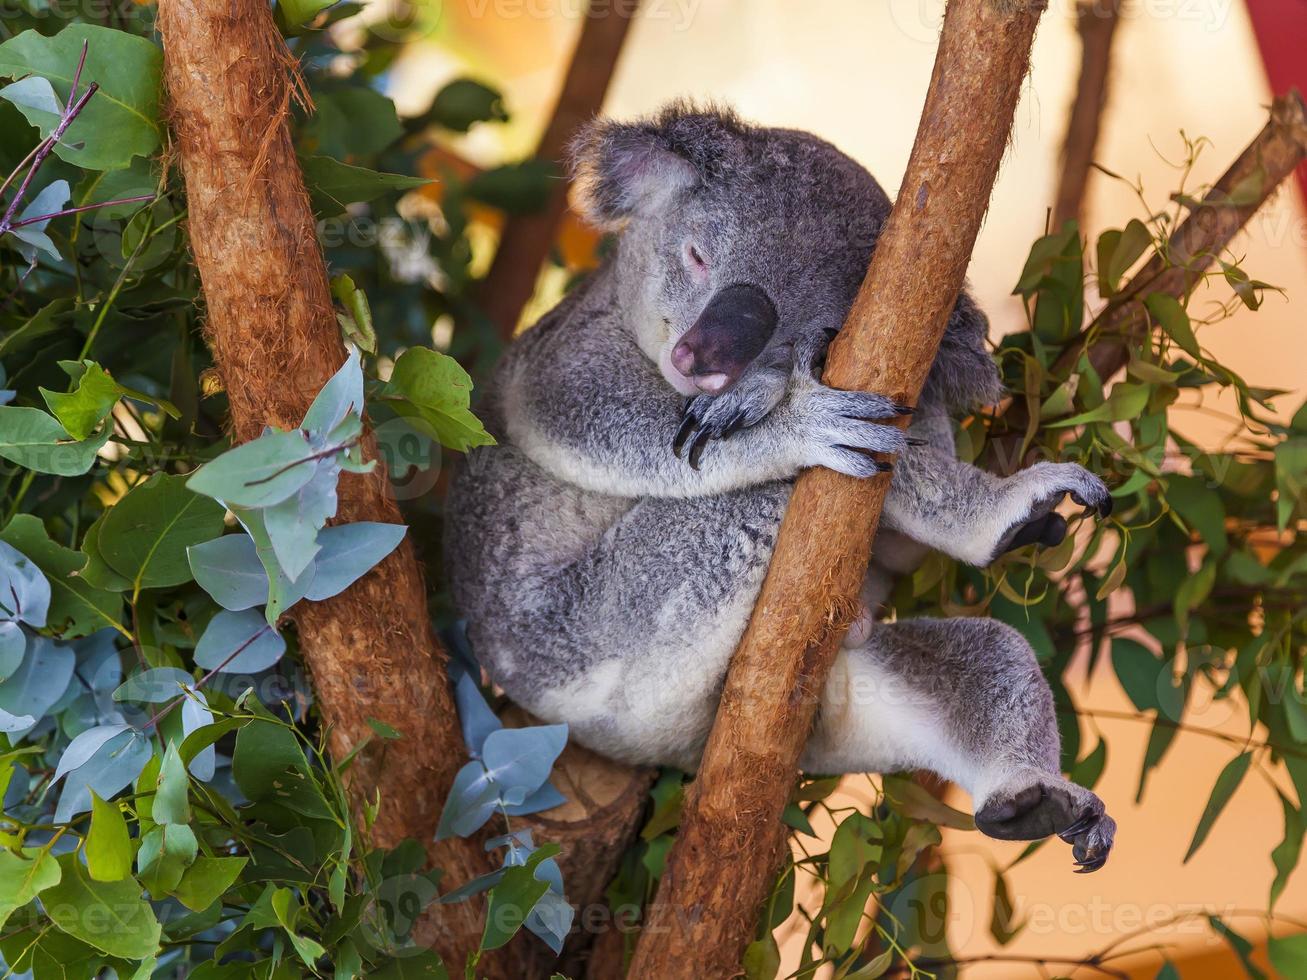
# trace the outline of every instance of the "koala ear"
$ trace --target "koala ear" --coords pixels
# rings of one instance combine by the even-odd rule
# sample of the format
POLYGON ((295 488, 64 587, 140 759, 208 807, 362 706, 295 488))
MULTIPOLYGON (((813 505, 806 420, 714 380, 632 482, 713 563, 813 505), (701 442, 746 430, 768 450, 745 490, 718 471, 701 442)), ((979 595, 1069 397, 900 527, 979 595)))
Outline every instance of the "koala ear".
POLYGON ((746 129, 731 112, 719 109, 701 110, 677 102, 650 119, 629 123, 597 118, 583 127, 572 141, 573 203, 585 218, 603 231, 615 230, 634 215, 654 212, 676 194, 722 177, 741 150, 746 129))

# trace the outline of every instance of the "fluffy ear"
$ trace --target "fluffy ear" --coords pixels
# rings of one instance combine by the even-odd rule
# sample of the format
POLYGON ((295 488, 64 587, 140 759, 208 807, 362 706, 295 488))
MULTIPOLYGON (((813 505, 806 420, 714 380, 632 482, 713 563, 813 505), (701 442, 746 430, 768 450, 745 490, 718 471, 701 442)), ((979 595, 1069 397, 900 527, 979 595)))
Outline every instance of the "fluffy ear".
POLYGON ((673 103, 651 118, 629 123, 597 118, 583 127, 572 141, 573 201, 581 214, 599 229, 614 230, 635 214, 654 212, 677 193, 721 177, 729 171, 730 161, 740 152, 746 129, 734 114, 721 108, 699 109, 684 103, 673 103))

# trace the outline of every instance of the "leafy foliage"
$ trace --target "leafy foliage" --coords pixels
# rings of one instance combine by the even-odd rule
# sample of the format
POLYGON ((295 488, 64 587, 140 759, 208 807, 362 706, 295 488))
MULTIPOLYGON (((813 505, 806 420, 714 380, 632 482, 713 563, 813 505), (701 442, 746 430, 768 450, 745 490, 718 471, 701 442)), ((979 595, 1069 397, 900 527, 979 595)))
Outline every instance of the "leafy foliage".
MULTIPOLYGON (((417 440, 428 471, 446 446, 458 450, 492 441, 468 408, 472 379, 449 355, 427 348, 433 318, 463 302, 458 291, 391 277, 395 241, 417 240, 426 227, 395 212, 399 194, 425 191, 432 175, 411 177, 426 141, 401 149, 403 136, 440 124, 435 115, 402 123, 374 82, 405 39, 368 33, 351 51, 353 77, 325 67, 341 49, 319 26, 351 10, 304 2, 277 9, 314 90, 319 113, 296 120, 297 144, 332 266, 348 356, 297 426, 231 448, 223 434, 227 404, 199 337, 197 282, 180 228, 185 206, 177 173, 161 169, 160 52, 147 5, 115 27, 8 12, 0 67, 0 248, 1 253, 0 383, 0 593, 0 973, 29 977, 300 976, 445 976, 444 964, 411 938, 415 922, 431 904, 485 891, 500 913, 484 947, 503 945, 523 924, 558 949, 572 921, 554 854, 514 827, 491 844, 505 853, 503 871, 460 894, 444 894, 417 841, 385 851, 370 842, 376 806, 352 811, 343 786, 354 758, 329 760, 286 610, 341 593, 401 543, 404 525, 334 522, 341 483, 376 466, 362 453, 365 401, 383 449, 417 440), (358 283, 396 296, 377 319, 358 283)), ((565 731, 500 730, 476 760, 503 820, 562 802, 546 778, 565 731)), ((467 260, 462 216, 433 250, 467 260)), ((453 92, 466 129, 469 100, 453 92)), ((377 723, 377 738, 404 737, 377 723)))

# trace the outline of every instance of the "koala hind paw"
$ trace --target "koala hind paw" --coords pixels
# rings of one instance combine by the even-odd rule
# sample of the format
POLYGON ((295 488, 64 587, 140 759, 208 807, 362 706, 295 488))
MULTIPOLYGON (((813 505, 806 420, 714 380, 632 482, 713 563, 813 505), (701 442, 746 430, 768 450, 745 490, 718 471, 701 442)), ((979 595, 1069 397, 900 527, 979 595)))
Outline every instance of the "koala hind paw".
POLYGON ((977 828, 990 837, 1005 840, 1038 840, 1054 835, 1072 846, 1077 873, 1090 873, 1104 866, 1113 844, 1116 826, 1100 799, 1091 792, 1057 777, 1040 777, 1037 781, 1013 793, 995 795, 974 815, 977 828))

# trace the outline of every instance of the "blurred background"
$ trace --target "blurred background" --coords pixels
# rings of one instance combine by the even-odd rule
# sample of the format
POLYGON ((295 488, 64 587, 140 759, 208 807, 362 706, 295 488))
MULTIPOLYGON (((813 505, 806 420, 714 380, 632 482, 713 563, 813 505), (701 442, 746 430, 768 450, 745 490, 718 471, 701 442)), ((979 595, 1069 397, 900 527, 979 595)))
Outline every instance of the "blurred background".
MULTIPOLYGON (((1267 930, 1259 912, 1275 872, 1267 852, 1283 831, 1281 808, 1272 783, 1247 781, 1215 824, 1205 847, 1187 864, 1181 860, 1214 780, 1247 731, 1247 712, 1237 698, 1191 704, 1186 722, 1207 731, 1181 731, 1140 801, 1134 802, 1149 731, 1104 658, 1090 677, 1083 667, 1070 671, 1085 730, 1101 733, 1112 748, 1098 790, 1121 826, 1112 862, 1095 876, 1073 876, 1064 847, 1045 847, 1006 875, 1011 902, 1024 928, 1002 947, 991 933, 994 864, 1007 865, 1023 848, 945 829, 941 854, 952 872, 947 930, 953 951, 976 960, 967 976, 1057 976, 1063 971, 1049 957, 1080 959, 1156 922, 1171 922, 1148 940, 1164 944, 1185 978, 1239 976, 1236 956, 1201 915, 1170 921, 1191 910, 1222 909, 1259 948, 1267 930)), ((623 117, 644 114, 677 96, 726 101, 751 121, 812 130, 860 160, 894 193, 907 158, 930 75, 942 5, 929 0, 735 0, 645 0, 630 26, 602 103, 604 112, 623 117)), ((1188 140, 1203 140, 1188 186, 1210 184, 1264 124, 1272 94, 1307 80, 1307 3, 1291 0, 1132 0, 1120 8, 1112 44, 1107 99, 1094 158, 1121 179, 1092 171, 1084 198, 1082 227, 1089 235, 1147 212, 1133 185, 1141 186, 1149 208, 1162 207, 1179 180, 1188 140)), ((423 113, 440 87, 456 77, 482 78, 502 91, 510 119, 446 138, 442 145, 460 164, 486 168, 532 154, 556 105, 585 18, 583 0, 451 0, 419 11, 431 27, 420 42, 408 44, 384 82, 403 116, 423 113)), ((1031 242, 1048 229, 1082 57, 1075 8, 1068 0, 1056 0, 1044 18, 1008 152, 970 268, 971 285, 991 319, 995 337, 1021 327, 1026 313, 1012 292, 1031 242)), ((1307 221, 1301 172, 1258 213, 1232 248, 1251 275, 1282 288, 1257 312, 1241 309, 1203 334, 1213 355, 1260 385, 1288 390, 1274 408, 1286 420, 1307 392, 1307 221)), ((1226 448, 1243 433, 1231 399, 1211 393, 1186 400, 1174 418, 1187 437, 1210 449, 1226 448)), ((564 287, 571 255, 583 267, 594 243, 564 217, 561 261, 535 283, 523 324, 549 305, 564 287)), ((489 262, 502 221, 488 211, 470 234, 474 269, 489 262)), ((1307 880, 1292 878, 1276 909, 1287 921, 1307 922, 1307 880)), ((1145 953, 1111 966, 1134 978, 1158 976, 1158 955, 1145 953)), ((798 961, 798 922, 792 944, 782 944, 787 973, 798 961)), ((845 791, 856 801, 861 787, 852 779, 845 791)), ((1260 950, 1253 962, 1274 975, 1260 950)))

